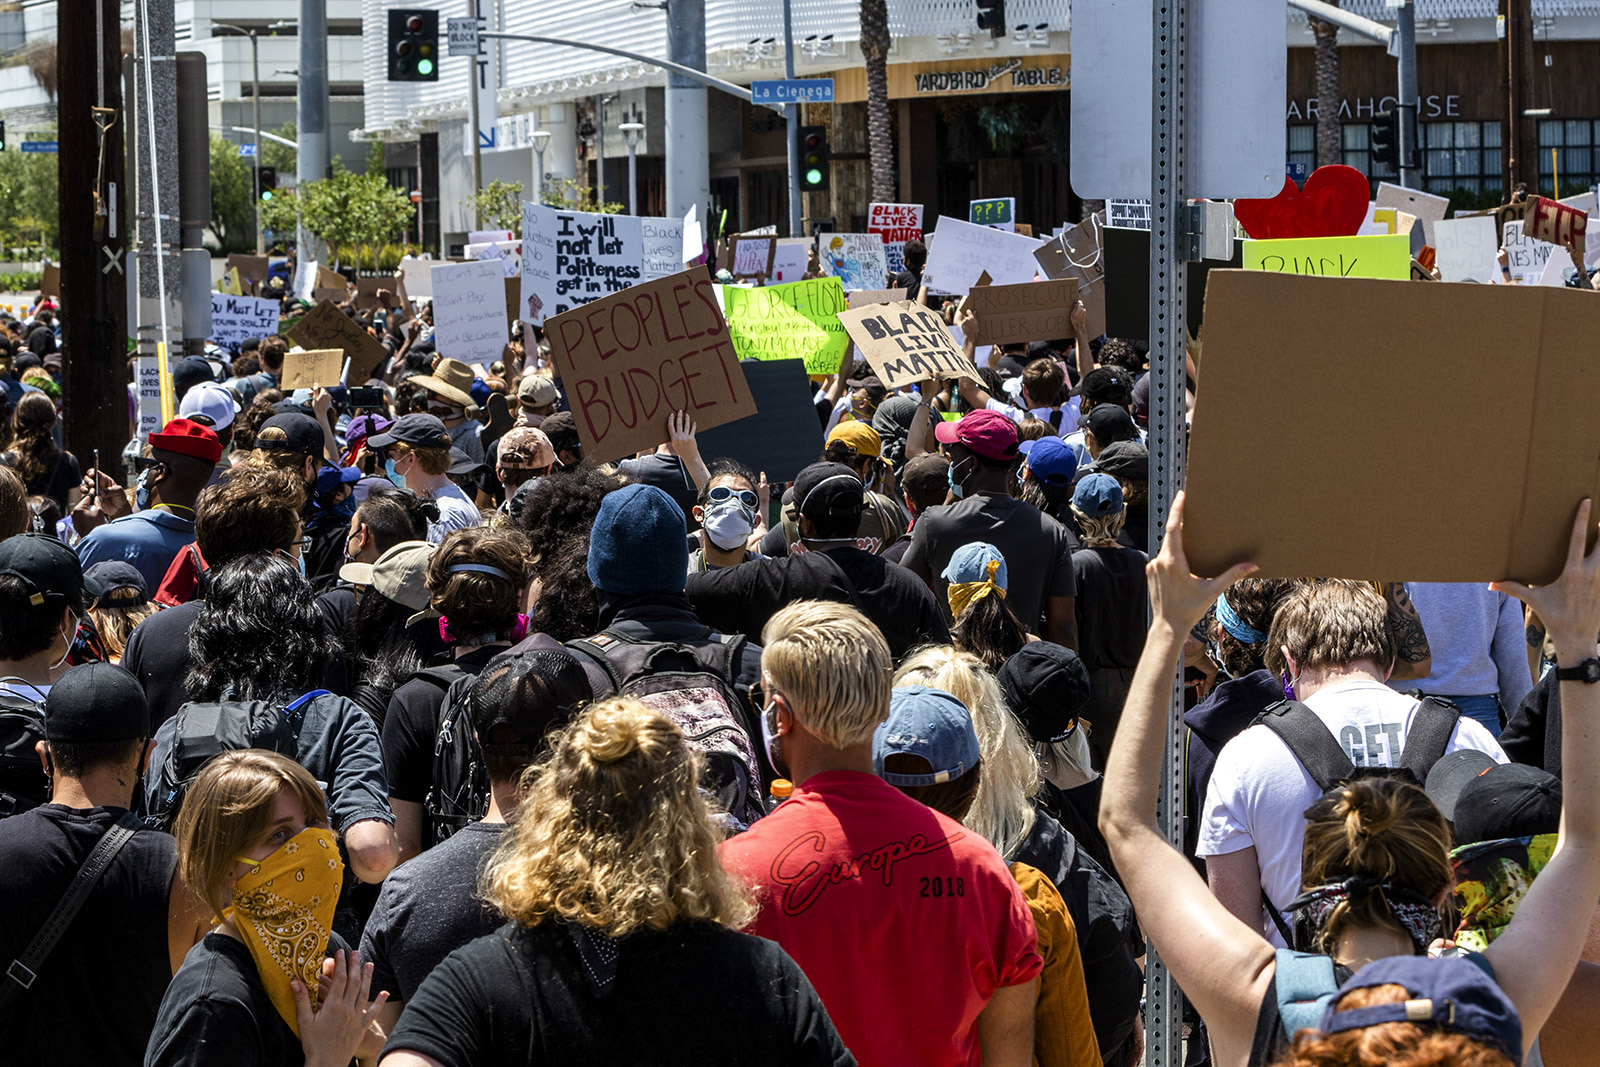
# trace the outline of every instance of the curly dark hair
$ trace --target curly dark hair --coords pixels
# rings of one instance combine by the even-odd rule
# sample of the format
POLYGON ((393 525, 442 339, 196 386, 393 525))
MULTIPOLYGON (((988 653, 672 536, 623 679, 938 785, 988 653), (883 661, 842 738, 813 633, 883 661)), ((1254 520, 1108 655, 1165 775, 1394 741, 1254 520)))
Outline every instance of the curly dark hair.
POLYGON ((603 498, 623 484, 619 479, 598 469, 593 463, 586 461, 574 467, 555 471, 539 480, 525 495, 520 523, 534 557, 551 555, 571 537, 581 535, 585 544, 603 498))
MULTIPOLYGON (((1264 634, 1269 633, 1273 617, 1284 596, 1294 584, 1292 580, 1271 578, 1246 578, 1229 587, 1224 594, 1229 606, 1244 624, 1264 634)), ((1222 667, 1235 679, 1265 667, 1266 642, 1249 644, 1236 638, 1218 623, 1216 628, 1222 667)))
POLYGON ((445 617, 452 637, 459 642, 483 643, 473 639, 486 635, 507 639, 515 627, 528 572, 528 541, 520 531, 507 527, 479 526, 453 532, 446 536, 429 560, 426 578, 432 609, 445 617), (492 574, 465 568, 492 567, 503 574, 492 574))
POLYGON ((278 389, 266 389, 256 393, 251 402, 236 419, 234 424, 233 443, 234 450, 241 454, 254 449, 256 434, 261 424, 274 414, 273 406, 284 399, 284 393, 278 389))
POLYGON ((218 484, 204 489, 196 504, 195 534, 198 545, 209 566, 216 568, 240 556, 288 549, 302 530, 299 512, 305 501, 305 487, 296 473, 250 463, 240 463, 229 469, 218 484))
POLYGON ((320 686, 336 648, 314 599, 312 588, 289 557, 280 553, 255 553, 238 558, 212 571, 207 595, 189 633, 190 667, 185 683, 192 700, 238 699, 243 700, 291 700, 320 686))
POLYGON ((371 715, 378 727, 382 727, 389 699, 397 688, 424 665, 423 658, 407 631, 406 622, 416 613, 410 607, 387 598, 372 587, 367 587, 358 598, 356 610, 342 636, 352 699, 371 715))
POLYGON ((545 552, 534 566, 534 577, 539 583, 539 595, 530 617, 530 629, 563 642, 592 635, 599 630, 598 598, 587 572, 588 534, 586 530, 569 536, 552 550, 545 552))

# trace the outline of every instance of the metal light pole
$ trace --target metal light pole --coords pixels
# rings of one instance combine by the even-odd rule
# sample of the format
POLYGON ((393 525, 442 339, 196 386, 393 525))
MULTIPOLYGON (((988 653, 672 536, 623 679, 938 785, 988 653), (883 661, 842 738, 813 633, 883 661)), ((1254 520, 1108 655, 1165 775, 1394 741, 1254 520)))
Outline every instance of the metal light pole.
POLYGON ((252 53, 254 148, 255 152, 252 181, 254 198, 256 241, 256 255, 264 254, 264 235, 262 223, 259 175, 260 177, 262 139, 261 127, 259 63, 257 32, 230 24, 212 23, 214 29, 225 29, 249 37, 252 53))
POLYGON ((629 214, 638 216, 637 201, 637 177, 636 156, 637 146, 646 127, 641 123, 632 121, 619 124, 619 129, 623 134, 629 154, 628 177, 628 196, 629 214))
POLYGON ((1415 0, 1402 0, 1395 15, 1397 20, 1399 102, 1397 142, 1400 184, 1406 188, 1421 189, 1421 157, 1419 141, 1418 102, 1415 27, 1415 0))
POLYGON ((529 134, 535 156, 535 169, 532 202, 541 205, 545 171, 544 156, 545 151, 552 135, 550 131, 544 130, 535 130, 529 134))
MULTIPOLYGON (((301 0, 297 32, 299 50, 297 112, 297 139, 299 143, 296 172, 297 188, 304 190, 310 183, 328 178, 329 160, 329 96, 326 0, 301 0)), ((317 259, 317 242, 301 221, 297 236, 297 255, 299 263, 317 259)))
MULTIPOLYGON (((789 209, 790 237, 802 236, 802 201, 800 189, 799 104, 787 102, 784 106, 786 125, 788 175, 789 179, 789 209)), ((795 79, 794 62, 794 49, 791 0, 783 0, 785 63, 785 78, 791 81, 795 79)))

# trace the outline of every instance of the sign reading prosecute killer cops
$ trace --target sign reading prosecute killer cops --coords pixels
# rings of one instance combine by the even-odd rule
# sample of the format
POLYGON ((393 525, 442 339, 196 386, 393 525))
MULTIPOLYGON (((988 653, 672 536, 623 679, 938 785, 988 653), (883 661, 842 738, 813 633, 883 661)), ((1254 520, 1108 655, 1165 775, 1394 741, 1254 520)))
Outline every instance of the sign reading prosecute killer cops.
POLYGON ((667 420, 671 413, 685 410, 702 431, 754 413, 756 408, 727 327, 704 270, 691 270, 629 288, 548 319, 545 329, 587 457, 606 463, 668 441, 667 420))
POLYGON ((839 312, 838 317, 861 353, 890 392, 926 379, 968 378, 981 381, 976 367, 967 357, 939 316, 926 307, 909 301, 870 305, 839 312))

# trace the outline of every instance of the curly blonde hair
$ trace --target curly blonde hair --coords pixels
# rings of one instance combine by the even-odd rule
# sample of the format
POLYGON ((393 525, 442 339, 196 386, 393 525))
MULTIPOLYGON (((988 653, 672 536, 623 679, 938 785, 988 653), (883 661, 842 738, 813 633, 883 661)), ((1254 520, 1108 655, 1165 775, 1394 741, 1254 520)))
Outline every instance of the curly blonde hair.
POLYGON ((670 719, 633 698, 612 698, 589 706, 552 740, 549 756, 523 774, 523 804, 479 881, 482 895, 508 918, 528 927, 549 919, 576 923, 618 938, 640 929, 662 931, 680 921, 709 920, 740 929, 755 916, 751 896, 725 873, 716 852, 721 836, 712 823, 711 809, 698 789, 701 758, 670 719))

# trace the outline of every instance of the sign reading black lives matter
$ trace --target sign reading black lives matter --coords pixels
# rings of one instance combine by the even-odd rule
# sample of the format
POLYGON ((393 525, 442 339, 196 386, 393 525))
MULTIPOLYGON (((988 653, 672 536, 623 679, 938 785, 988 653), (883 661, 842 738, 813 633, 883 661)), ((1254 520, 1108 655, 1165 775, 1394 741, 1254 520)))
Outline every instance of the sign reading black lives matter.
POLYGON ((967 357, 939 316, 926 307, 909 301, 870 305, 839 312, 837 317, 886 388, 892 391, 926 379, 944 379, 960 377, 981 380, 977 369, 967 357))

